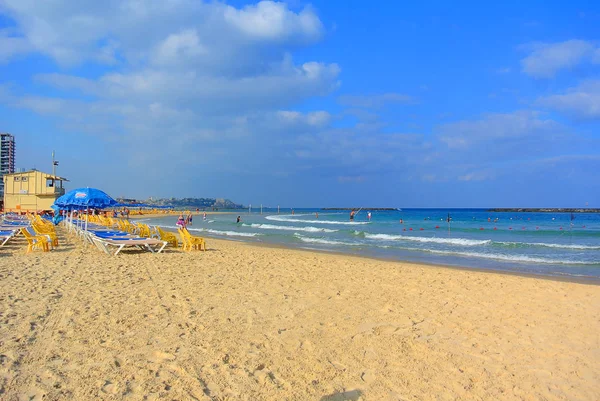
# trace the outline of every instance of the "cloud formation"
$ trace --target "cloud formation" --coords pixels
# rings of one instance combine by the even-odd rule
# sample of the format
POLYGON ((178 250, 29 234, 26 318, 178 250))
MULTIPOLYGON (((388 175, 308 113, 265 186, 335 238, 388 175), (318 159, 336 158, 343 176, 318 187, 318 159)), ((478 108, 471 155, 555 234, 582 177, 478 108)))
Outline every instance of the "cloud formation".
POLYGON ((600 119, 600 80, 587 80, 572 88, 567 89, 565 93, 542 97, 537 100, 538 104, 568 115, 574 118, 584 120, 596 120, 600 119))
MULTIPOLYGON (((497 180, 531 166, 541 170, 555 168, 549 163, 535 163, 537 159, 554 160, 564 154, 576 155, 596 143, 575 141, 575 134, 551 114, 510 105, 502 112, 482 113, 478 106, 464 111, 453 107, 455 92, 441 90, 436 84, 421 88, 424 101, 408 93, 389 92, 338 96, 343 71, 333 56, 327 62, 309 57, 311 48, 328 35, 322 22, 313 7, 294 7, 282 2, 268 1, 237 7, 223 3, 194 0, 145 1, 133 0, 57 0, 42 2, 35 0, 0 0, 0 12, 10 20, 11 27, 0 30, 0 63, 18 66, 29 57, 37 62, 26 80, 0 84, 0 103, 44 118, 52 142, 63 143, 73 156, 88 152, 97 164, 75 166, 68 176, 85 185, 89 178, 117 177, 125 171, 131 179, 124 183, 103 178, 121 196, 198 196, 197 188, 211 188, 205 195, 229 196, 243 203, 246 192, 292 194, 296 191, 316 197, 319 202, 357 186, 385 194, 398 183, 414 186, 416 192, 439 184, 464 185, 497 180), (102 177, 94 170, 101 163, 103 167, 102 177), (409 117, 402 111, 414 107, 409 117)), ((584 63, 600 63, 600 54, 593 42, 575 41, 530 46, 522 71, 534 77, 551 77, 560 71, 584 63)), ((561 111, 580 118, 598 119, 598 89, 596 81, 587 81, 560 94, 538 98, 535 108, 561 111)), ((568 159, 559 164, 573 166, 579 161, 568 159)), ((505 67, 495 72, 506 75, 511 70, 505 67)))
POLYGON ((582 40, 569 40, 564 42, 552 43, 535 43, 521 47, 530 51, 529 55, 521 60, 522 70, 525 73, 536 78, 552 78, 561 70, 572 68, 584 62, 600 63, 600 48, 591 42, 582 40))

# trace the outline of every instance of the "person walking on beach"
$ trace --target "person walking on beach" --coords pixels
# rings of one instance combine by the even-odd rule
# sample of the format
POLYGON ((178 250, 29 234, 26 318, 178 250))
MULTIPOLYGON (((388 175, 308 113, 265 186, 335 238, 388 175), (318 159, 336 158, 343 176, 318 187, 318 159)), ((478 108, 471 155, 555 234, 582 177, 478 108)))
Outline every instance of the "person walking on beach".
POLYGON ((183 219, 183 214, 180 214, 178 220, 177 219, 176 225, 177 227, 182 229, 186 227, 186 222, 184 218, 183 219))

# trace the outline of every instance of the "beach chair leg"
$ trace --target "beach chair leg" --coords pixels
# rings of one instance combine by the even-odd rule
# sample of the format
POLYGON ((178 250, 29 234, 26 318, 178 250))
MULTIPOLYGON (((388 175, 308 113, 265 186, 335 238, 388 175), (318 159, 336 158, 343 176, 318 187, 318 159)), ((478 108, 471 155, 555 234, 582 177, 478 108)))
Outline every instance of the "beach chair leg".
POLYGON ((110 254, 110 253, 107 248, 107 247, 102 241, 93 239, 92 241, 95 246, 101 251, 105 253, 110 254))
POLYGON ((166 241, 164 241, 163 244, 157 252, 157 253, 161 253, 166 246, 167 246, 168 242, 166 241))
POLYGON ((6 237, 0 246, 2 246, 7 243, 10 238, 12 238, 12 236, 7 236, 9 237, 6 237))
POLYGON ((119 245, 117 250, 114 255, 116 256, 125 246, 124 244, 120 245, 119 245))

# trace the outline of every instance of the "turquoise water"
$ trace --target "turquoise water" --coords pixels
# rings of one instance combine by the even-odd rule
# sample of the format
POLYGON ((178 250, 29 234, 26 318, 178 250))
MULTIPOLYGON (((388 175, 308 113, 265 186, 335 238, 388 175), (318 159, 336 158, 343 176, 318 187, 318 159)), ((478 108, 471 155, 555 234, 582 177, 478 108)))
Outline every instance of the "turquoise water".
MULTIPOLYGON (((339 252, 374 257, 390 258, 398 260, 559 276, 600 278, 600 214, 574 214, 574 220, 569 213, 508 213, 488 212, 483 209, 408 209, 400 211, 373 211, 371 221, 367 217, 368 210, 360 210, 354 221, 350 221, 348 212, 334 212, 317 209, 296 209, 294 216, 288 211, 277 215, 277 210, 263 209, 263 213, 239 213, 242 223, 236 223, 236 215, 208 215, 207 220, 195 215, 190 231, 200 233, 204 236, 270 243, 300 248, 339 252), (447 224, 448 213, 452 220, 447 224)), ((177 218, 171 216, 166 218, 148 219, 148 223, 174 229, 177 218)))

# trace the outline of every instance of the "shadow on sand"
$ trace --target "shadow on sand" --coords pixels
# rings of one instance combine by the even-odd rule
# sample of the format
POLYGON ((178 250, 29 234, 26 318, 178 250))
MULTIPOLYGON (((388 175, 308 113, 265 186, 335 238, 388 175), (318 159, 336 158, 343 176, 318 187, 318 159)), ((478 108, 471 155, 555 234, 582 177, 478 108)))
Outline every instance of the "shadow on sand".
POLYGON ((324 396, 319 400, 322 401, 357 401, 363 395, 362 391, 358 390, 351 390, 353 391, 349 391, 341 393, 337 393, 329 395, 324 396))

